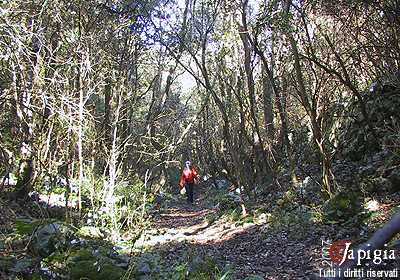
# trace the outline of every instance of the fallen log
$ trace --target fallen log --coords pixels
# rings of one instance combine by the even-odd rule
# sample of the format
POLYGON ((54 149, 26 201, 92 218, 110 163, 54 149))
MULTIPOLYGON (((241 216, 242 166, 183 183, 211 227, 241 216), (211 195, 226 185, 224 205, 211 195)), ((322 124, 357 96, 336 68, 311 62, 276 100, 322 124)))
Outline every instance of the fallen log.
POLYGON ((398 233, 400 232, 400 211, 395 216, 380 229, 374 233, 372 237, 366 242, 357 247, 354 251, 354 259, 347 259, 342 265, 334 267, 335 273, 334 273, 335 277, 328 277, 323 279, 327 280, 331 280, 344 279, 344 275, 340 275, 339 270, 344 271, 348 269, 354 269, 357 265, 361 265, 367 261, 365 258, 360 258, 360 256, 365 256, 364 252, 369 251, 379 250, 384 248, 387 243, 398 233))

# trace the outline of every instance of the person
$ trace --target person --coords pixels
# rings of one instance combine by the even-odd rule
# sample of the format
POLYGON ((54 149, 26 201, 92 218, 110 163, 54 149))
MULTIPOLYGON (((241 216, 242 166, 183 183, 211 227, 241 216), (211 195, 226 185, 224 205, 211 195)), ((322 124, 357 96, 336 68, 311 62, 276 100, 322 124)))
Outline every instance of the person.
POLYGON ((186 192, 187 198, 188 203, 193 203, 193 188, 199 177, 198 173, 196 170, 192 165, 190 161, 185 161, 185 166, 182 172, 182 174, 179 181, 180 189, 185 188, 186 192))

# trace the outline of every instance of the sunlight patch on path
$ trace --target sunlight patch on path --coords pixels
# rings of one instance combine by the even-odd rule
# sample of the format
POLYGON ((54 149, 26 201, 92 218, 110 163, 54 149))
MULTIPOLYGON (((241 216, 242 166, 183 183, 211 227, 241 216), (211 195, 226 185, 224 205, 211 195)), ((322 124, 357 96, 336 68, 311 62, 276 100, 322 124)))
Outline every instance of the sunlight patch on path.
POLYGON ((158 221, 156 221, 156 228, 147 231, 136 241, 134 246, 137 248, 146 247, 153 247, 157 245, 161 245, 172 242, 190 242, 196 244, 218 243, 223 242, 232 238, 236 235, 247 231, 256 225, 250 223, 238 226, 228 221, 220 220, 213 223, 204 220, 207 214, 214 212, 210 209, 206 209, 195 211, 176 211, 176 209, 171 209, 170 213, 161 214, 158 221))

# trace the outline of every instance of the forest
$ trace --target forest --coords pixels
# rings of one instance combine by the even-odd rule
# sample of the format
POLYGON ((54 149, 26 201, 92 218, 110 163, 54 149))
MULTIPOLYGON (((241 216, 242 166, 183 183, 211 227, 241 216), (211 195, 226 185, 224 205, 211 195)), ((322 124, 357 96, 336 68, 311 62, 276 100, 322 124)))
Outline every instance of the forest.
POLYGON ((0 279, 57 280, 168 280, 399 279, 400 257, 400 0, 394 0, 74 0, 1 0, 0 5, 0 279), (189 185, 193 188, 194 200, 191 204, 189 185))

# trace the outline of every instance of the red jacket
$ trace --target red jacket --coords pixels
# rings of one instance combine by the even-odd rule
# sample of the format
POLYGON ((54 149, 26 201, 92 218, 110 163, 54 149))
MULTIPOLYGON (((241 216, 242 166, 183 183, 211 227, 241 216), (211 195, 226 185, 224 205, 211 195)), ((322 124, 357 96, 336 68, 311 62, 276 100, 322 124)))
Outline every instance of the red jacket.
POLYGON ((187 183, 194 183, 196 178, 198 177, 198 174, 196 170, 192 167, 190 168, 185 168, 183 171, 179 181, 179 185, 182 187, 187 183))

